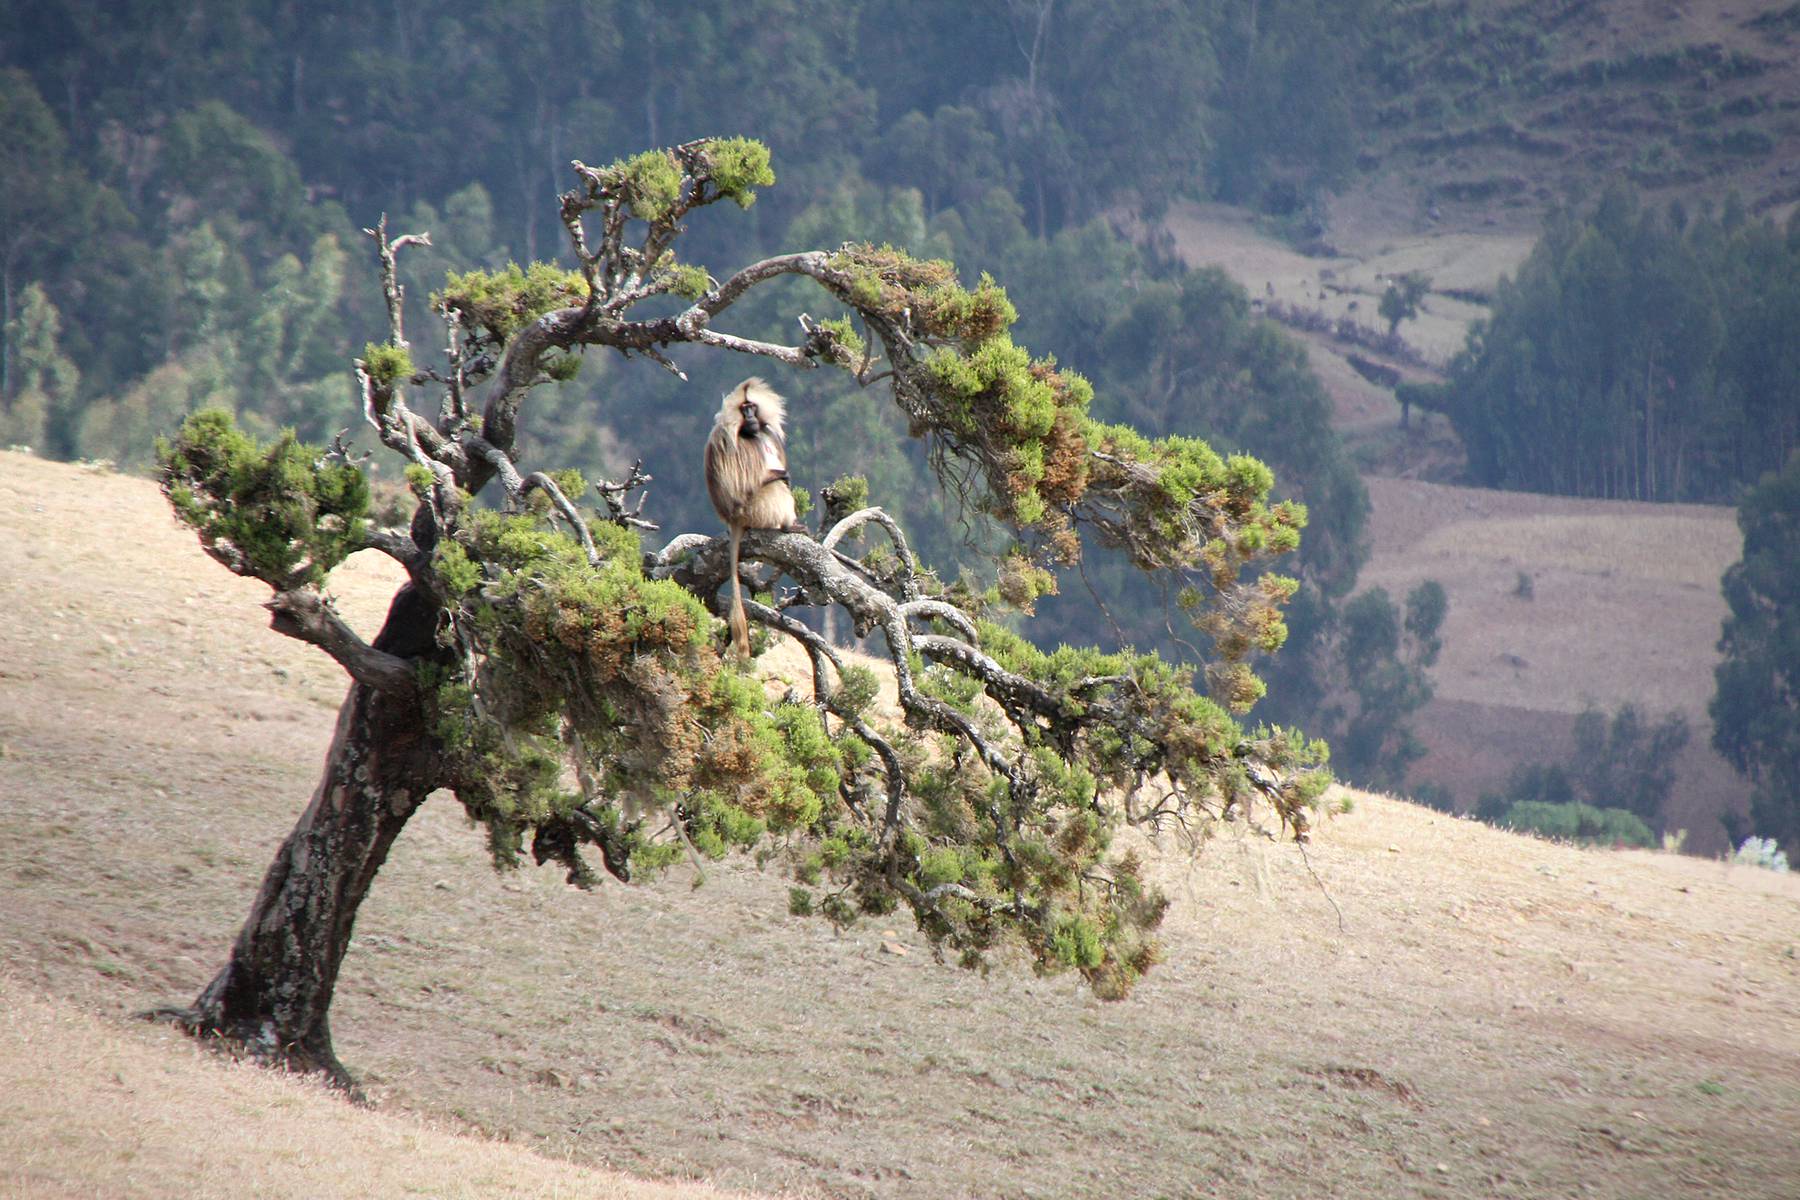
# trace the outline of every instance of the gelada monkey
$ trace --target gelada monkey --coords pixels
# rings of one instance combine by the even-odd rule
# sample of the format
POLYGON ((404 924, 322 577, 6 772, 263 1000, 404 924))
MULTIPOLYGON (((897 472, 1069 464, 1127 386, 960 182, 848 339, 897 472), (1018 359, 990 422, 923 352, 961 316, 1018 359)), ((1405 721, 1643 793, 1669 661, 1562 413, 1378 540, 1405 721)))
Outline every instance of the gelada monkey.
POLYGON ((745 529, 786 529, 798 526, 795 502, 789 486, 784 439, 784 407, 782 398, 761 379, 752 377, 726 392, 705 448, 705 478, 712 505, 729 528, 732 595, 730 626, 733 650, 741 660, 749 657, 749 631, 742 600, 739 567, 741 538, 745 529))

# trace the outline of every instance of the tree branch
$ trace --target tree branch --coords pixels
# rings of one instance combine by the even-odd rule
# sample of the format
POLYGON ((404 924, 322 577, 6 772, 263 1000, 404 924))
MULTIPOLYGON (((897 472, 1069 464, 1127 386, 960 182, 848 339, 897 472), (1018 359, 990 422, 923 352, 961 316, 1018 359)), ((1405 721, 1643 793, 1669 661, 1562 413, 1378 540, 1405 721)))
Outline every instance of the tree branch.
POLYGON ((695 331, 690 340, 700 344, 752 355, 774 358, 788 365, 804 369, 816 366, 815 360, 802 348, 752 340, 703 328, 695 331))
POLYGON ((387 216, 383 212, 375 228, 364 228, 364 232, 376 242, 381 263, 382 283, 388 311, 391 344, 402 349, 408 345, 403 335, 403 304, 405 289, 397 279, 397 257, 400 250, 412 245, 431 246, 429 233, 403 235, 390 241, 387 236, 387 216))
POLYGON ((536 488, 545 491, 555 508, 575 531, 581 543, 590 567, 599 568, 601 560, 585 520, 555 482, 544 472, 535 472, 523 480, 519 494, 522 498, 536 488))
POLYGON ((271 628, 285 635, 317 646, 333 658, 357 681, 375 689, 396 694, 410 694, 417 690, 417 680, 406 660, 376 649, 362 640, 336 612, 331 603, 314 590, 292 589, 277 593, 263 606, 271 612, 271 628))

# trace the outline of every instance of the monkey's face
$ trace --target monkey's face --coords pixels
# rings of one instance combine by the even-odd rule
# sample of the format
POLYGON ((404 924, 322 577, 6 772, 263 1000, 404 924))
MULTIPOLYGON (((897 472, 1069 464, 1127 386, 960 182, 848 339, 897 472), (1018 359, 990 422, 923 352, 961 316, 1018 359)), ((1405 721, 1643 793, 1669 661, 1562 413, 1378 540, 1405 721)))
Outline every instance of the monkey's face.
POLYGON ((764 427, 756 402, 746 400, 740 404, 740 422, 738 436, 745 438, 757 438, 762 432, 764 427))

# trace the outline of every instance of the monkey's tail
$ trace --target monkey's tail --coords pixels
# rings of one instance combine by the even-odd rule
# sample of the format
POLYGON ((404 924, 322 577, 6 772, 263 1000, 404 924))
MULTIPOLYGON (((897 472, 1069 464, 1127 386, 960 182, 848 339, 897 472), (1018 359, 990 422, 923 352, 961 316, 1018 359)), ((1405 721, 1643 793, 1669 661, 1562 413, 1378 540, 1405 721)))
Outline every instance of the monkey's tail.
POLYGON ((729 620, 732 650, 740 661, 748 661, 750 656, 749 630, 742 598, 741 582, 739 576, 740 548, 742 529, 734 523, 730 528, 730 568, 732 592, 732 602, 729 620))

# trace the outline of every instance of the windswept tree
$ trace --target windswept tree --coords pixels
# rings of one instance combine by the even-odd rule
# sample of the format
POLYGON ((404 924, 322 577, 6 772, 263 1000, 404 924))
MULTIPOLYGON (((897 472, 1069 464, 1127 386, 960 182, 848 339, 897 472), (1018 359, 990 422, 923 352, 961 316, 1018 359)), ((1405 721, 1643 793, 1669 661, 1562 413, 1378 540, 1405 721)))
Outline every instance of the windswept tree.
POLYGON ((1167 903, 1111 841, 1120 824, 1186 825, 1260 797, 1297 837, 1324 782, 1321 747, 1280 729, 1241 730, 1235 719, 1262 691, 1245 659, 1280 645, 1291 580, 1255 567, 1297 545, 1304 509, 1266 502, 1273 477, 1261 463, 1179 436, 1156 441, 1088 417, 1089 384, 1012 343, 1013 306, 989 280, 965 290, 949 265, 862 243, 764 258, 718 279, 673 252, 688 220, 723 199, 746 208, 774 176, 759 142, 702 140, 595 168, 574 163, 578 184, 559 199, 575 269, 545 265, 452 275, 433 303, 446 328, 439 365, 424 366, 404 334, 396 258, 427 238, 374 228, 391 327, 354 365, 368 417, 411 485, 411 519, 385 526, 370 516, 367 480, 341 444, 322 452, 286 435, 263 444, 218 412, 195 415, 160 450, 166 494, 218 562, 269 585, 273 629, 325 651, 352 677, 318 789, 275 859, 227 963, 189 1007, 162 1012, 196 1033, 231 1037, 265 1057, 348 1081, 332 1050, 327 1013, 356 912, 394 841, 427 794, 446 788, 486 830, 496 865, 556 862, 572 883, 635 878, 682 859, 768 843, 792 864, 792 907, 841 922, 906 906, 929 936, 970 964, 1009 944, 1046 969, 1075 968, 1104 996, 1121 996, 1159 955, 1152 933, 1167 903), (991 584, 942 585, 912 556, 901 528, 850 480, 824 491, 819 534, 752 532, 743 547, 757 637, 794 639, 811 660, 810 688, 778 698, 722 658, 726 539, 686 533, 646 552, 641 473, 598 484, 518 461, 519 434, 534 387, 573 374, 592 349, 648 358, 677 373, 680 348, 795 369, 826 367, 892 395, 953 498, 1014 533, 991 584), (1080 551, 1082 526, 1144 571, 1174 575, 1211 655, 1202 684, 1150 654, 1037 649, 1008 626, 1080 551), (337 615, 324 588, 333 567, 365 547, 391 556, 408 574, 377 637, 367 643, 337 615), (814 289, 791 344, 753 339, 724 329, 745 297, 795 279, 814 289), (897 720, 877 703, 877 680, 801 617, 821 608, 861 634, 881 631, 897 689, 897 720))

